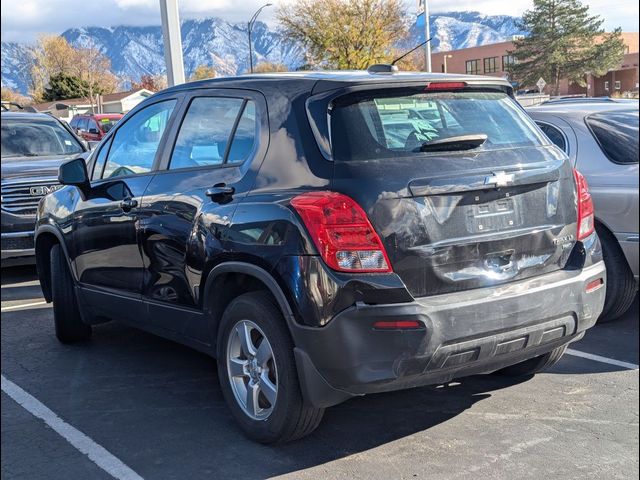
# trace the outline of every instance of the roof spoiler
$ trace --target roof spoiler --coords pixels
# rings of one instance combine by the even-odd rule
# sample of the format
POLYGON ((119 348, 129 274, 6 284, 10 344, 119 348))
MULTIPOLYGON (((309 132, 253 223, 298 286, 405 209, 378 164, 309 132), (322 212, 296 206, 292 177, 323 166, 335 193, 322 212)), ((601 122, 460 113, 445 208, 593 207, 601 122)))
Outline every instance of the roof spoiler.
POLYGON ((397 66, 392 64, 374 64, 369 66, 367 70, 368 74, 390 74, 397 73, 399 70, 397 66))

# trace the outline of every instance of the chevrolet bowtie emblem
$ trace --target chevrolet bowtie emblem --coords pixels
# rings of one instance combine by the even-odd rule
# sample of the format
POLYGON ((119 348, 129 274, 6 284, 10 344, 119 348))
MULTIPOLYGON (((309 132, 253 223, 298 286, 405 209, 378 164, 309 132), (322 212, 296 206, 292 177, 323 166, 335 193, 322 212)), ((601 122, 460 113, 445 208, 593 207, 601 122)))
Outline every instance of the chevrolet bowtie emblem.
POLYGON ((508 185, 513 182, 514 178, 514 174, 508 174, 502 171, 498 172, 494 172, 492 175, 485 178, 485 185, 494 185, 497 187, 503 187, 508 185))

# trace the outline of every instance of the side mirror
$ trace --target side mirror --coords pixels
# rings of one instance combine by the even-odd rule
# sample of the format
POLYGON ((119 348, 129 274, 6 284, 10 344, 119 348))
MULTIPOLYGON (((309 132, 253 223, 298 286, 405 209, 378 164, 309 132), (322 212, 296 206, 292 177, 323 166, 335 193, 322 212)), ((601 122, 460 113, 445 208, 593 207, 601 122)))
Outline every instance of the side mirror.
POLYGON ((63 185, 72 185, 78 187, 85 197, 86 197, 90 190, 90 183, 85 160, 82 158, 77 158, 66 162, 59 167, 58 178, 59 183, 63 185))
POLYGON ((88 133, 93 134, 97 134, 95 135, 99 134, 99 133, 98 129, 94 128, 89 128, 88 133))

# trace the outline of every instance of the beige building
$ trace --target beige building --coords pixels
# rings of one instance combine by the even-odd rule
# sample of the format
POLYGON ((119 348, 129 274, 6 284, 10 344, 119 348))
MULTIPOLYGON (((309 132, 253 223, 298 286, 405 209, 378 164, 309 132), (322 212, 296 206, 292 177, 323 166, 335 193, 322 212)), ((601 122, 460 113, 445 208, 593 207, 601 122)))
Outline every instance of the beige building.
MULTIPOLYGON (((492 44, 432 54, 432 60, 433 70, 442 72, 496 76, 508 78, 507 72, 508 66, 514 59, 507 53, 515 49, 513 41, 492 44)), ((587 87, 580 87, 565 80, 561 82, 560 95, 575 94, 585 94, 589 96, 607 96, 619 92, 638 92, 639 72, 639 32, 628 32, 622 34, 626 49, 623 61, 619 67, 610 71, 602 77, 587 76, 587 87)), ((535 88, 535 86, 520 86, 524 88, 535 88)))

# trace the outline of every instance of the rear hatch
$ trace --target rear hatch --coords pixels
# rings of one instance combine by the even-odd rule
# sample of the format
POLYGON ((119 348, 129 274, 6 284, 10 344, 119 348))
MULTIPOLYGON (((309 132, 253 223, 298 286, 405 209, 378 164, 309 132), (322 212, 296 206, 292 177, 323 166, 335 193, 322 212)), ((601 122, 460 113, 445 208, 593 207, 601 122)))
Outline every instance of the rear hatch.
POLYGON ((334 98, 329 106, 332 156, 334 163, 333 190, 350 196, 362 206, 383 242, 395 273, 399 275, 414 296, 418 297, 500 284, 550 272, 564 267, 575 244, 577 215, 575 184, 572 169, 564 154, 550 143, 511 97, 504 92, 486 87, 457 84, 427 89, 423 86, 361 91, 334 98))

